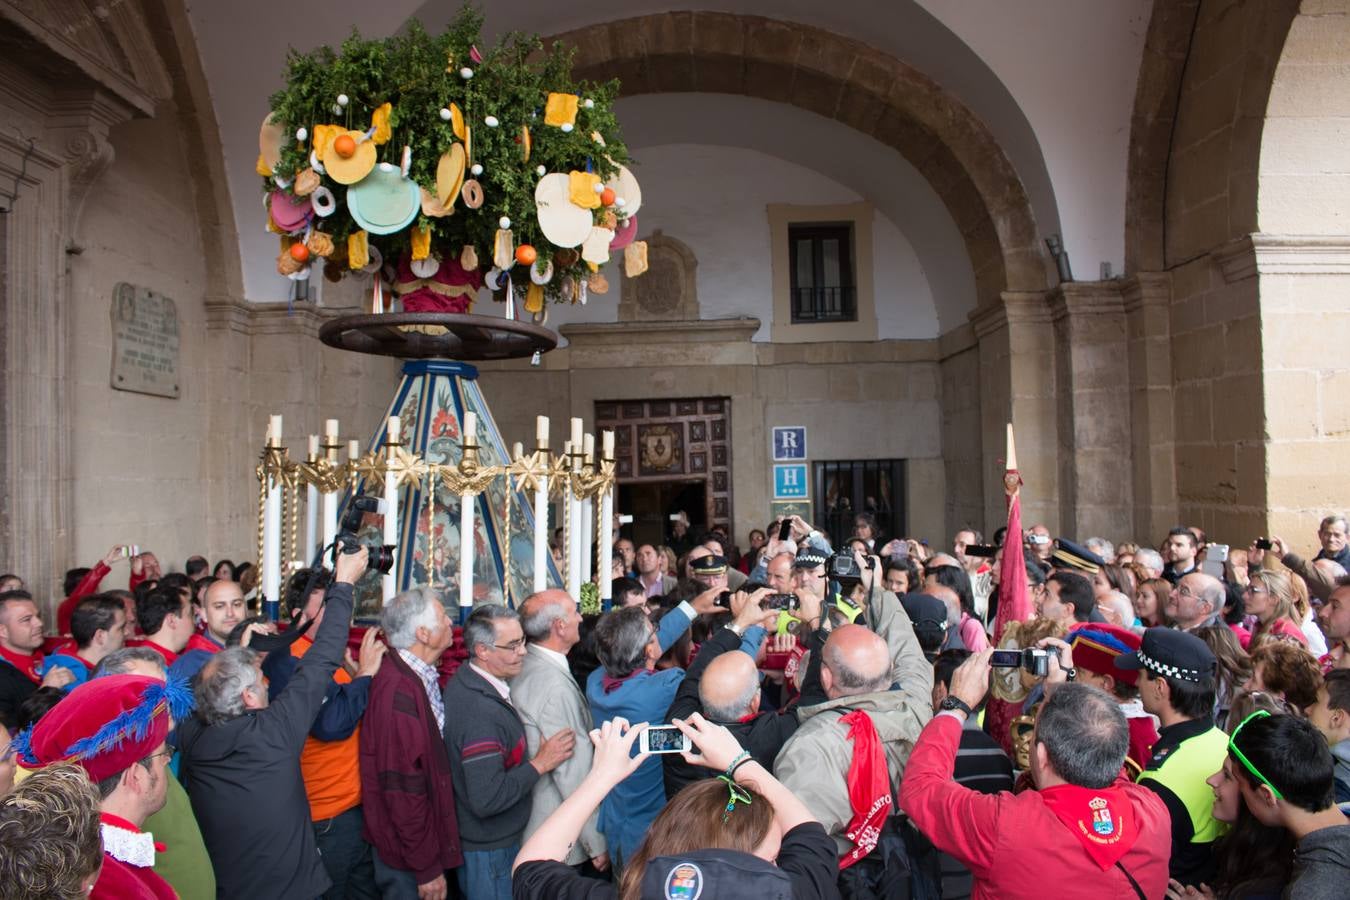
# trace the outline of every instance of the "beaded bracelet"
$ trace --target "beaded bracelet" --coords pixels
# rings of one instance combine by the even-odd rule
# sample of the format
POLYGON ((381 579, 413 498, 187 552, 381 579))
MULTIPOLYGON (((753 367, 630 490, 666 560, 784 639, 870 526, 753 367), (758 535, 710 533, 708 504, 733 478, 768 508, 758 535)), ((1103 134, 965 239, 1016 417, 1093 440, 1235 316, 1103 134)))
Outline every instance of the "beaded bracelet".
POLYGON ((734 779, 734 773, 739 766, 751 760, 751 754, 743 750, 739 755, 734 758, 727 768, 725 772, 726 777, 734 779))

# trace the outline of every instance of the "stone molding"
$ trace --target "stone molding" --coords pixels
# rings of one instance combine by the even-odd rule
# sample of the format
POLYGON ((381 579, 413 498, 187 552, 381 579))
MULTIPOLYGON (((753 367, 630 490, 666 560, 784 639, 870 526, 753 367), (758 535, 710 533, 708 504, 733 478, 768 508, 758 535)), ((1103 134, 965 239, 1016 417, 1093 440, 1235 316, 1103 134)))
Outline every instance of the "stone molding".
POLYGON ((311 302, 283 303, 254 303, 232 298, 224 300, 208 300, 204 303, 208 331, 226 331, 246 336, 268 334, 294 334, 317 339, 319 330, 325 322, 340 315, 351 313, 354 309, 339 309, 317 306, 311 302))
POLYGON ((1339 275, 1350 274, 1350 235, 1282 235, 1255 233, 1232 240, 1211 252, 1226 281, 1230 284, 1261 274, 1308 275, 1326 274, 1339 275))
POLYGON ((1052 322, 1051 311, 1046 301, 1048 296, 1043 292, 1022 292, 1006 291, 1001 294, 1001 303, 994 306, 978 308, 970 314, 969 318, 977 339, 982 339, 1013 324, 1043 325, 1052 322))
POLYGON ((1171 278, 1169 273, 1161 272, 1140 272, 1125 279, 1122 284, 1122 292, 1123 308, 1128 316, 1147 308, 1169 306, 1171 297, 1171 278))
POLYGON ((1051 291, 1048 297, 1052 322, 1058 322, 1071 316, 1100 315, 1117 315, 1124 312, 1122 282, 1114 281, 1098 282, 1072 282, 1062 283, 1051 291))
POLYGON ((572 323, 561 326, 558 333, 567 338, 570 347, 574 349, 622 346, 637 344, 692 344, 748 342, 761 325, 760 319, 752 317, 737 317, 728 319, 685 321, 656 321, 640 323, 572 323))

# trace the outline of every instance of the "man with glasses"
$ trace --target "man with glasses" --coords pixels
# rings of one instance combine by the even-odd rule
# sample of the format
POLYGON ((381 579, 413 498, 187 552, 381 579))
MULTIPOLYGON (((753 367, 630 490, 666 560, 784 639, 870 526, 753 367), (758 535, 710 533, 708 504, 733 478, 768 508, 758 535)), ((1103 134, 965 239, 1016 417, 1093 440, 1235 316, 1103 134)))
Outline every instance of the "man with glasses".
POLYGON ((172 716, 186 716, 192 709, 192 696, 182 684, 130 674, 95 679, 77 687, 37 723, 20 755, 20 763, 31 769, 67 759, 83 767, 101 795, 102 869, 90 891, 91 898, 176 898, 174 889, 153 870, 157 850, 154 835, 141 829, 149 816, 164 807, 171 772, 167 769, 171 752, 166 743, 172 716))
POLYGON ((1205 573, 1193 572, 1180 578, 1169 595, 1165 609, 1166 618, 1173 623, 1175 628, 1187 632, 1217 622, 1224 606, 1225 592, 1223 584, 1216 578, 1205 573))
POLYGON ((444 689, 445 735, 455 793, 464 862, 457 872, 461 893, 474 900, 511 900, 511 869, 530 816, 533 789, 538 781, 572 756, 577 735, 567 727, 543 739, 534 757, 529 759, 524 723, 512 703, 508 680, 520 674, 527 651, 525 636, 517 613, 502 606, 489 604, 476 607, 465 622, 463 637, 469 659, 444 689))
POLYGON ((1151 756, 1137 782, 1153 790, 1162 799, 1170 814, 1172 845, 1169 876, 1185 886, 1212 883, 1215 871, 1213 844, 1227 828, 1213 817, 1213 793, 1205 779, 1222 767, 1228 739, 1213 723, 1216 659, 1204 641, 1189 633, 1162 627, 1146 629, 1139 650, 1117 656, 1113 664, 1121 670, 1139 670, 1138 687, 1145 711, 1157 717, 1162 725, 1151 756))
POLYGON ((1235 729, 1226 746, 1242 798, 1251 814, 1265 826, 1286 828, 1297 841, 1292 879, 1283 896, 1294 898, 1322 898, 1343 897, 1350 882, 1350 823, 1334 802, 1334 780, 1331 754, 1323 737, 1312 724, 1294 716, 1274 715, 1262 709, 1250 715, 1235 729))

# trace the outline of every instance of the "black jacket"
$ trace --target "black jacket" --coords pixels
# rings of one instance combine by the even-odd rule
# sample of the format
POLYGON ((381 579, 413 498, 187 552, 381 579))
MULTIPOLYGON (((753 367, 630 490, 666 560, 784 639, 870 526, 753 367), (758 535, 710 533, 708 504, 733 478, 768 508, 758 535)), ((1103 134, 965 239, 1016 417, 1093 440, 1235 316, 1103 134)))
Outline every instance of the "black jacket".
POLYGON ((17 668, 6 660, 0 659, 0 721, 11 729, 17 726, 20 705, 37 690, 38 686, 17 668))
MULTIPOLYGON (((771 771, 778 752, 799 726, 795 704, 782 710, 761 712, 747 721, 718 723, 727 727, 740 743, 767 771, 771 771)), ((728 628, 720 628, 700 649, 689 667, 664 720, 669 723, 673 718, 684 719, 696 712, 704 713, 699 696, 699 686, 702 675, 714 659, 724 653, 740 650, 741 637, 728 628)), ((663 777, 667 798, 674 797, 679 790, 693 782, 720 774, 711 769, 689 764, 678 754, 669 754, 662 757, 663 777)), ((819 687, 819 652, 813 652, 803 684, 802 705, 826 700, 819 687)), ((814 635, 807 645, 817 651, 822 639, 814 635)))
POLYGON ((309 652, 300 660, 287 688, 265 709, 248 712, 222 723, 210 726, 197 716, 185 721, 178 730, 182 759, 182 777, 216 872, 218 896, 230 898, 302 900, 319 896, 331 886, 316 845, 299 759, 305 741, 344 653, 353 606, 353 586, 337 582, 326 590, 328 608, 309 652))

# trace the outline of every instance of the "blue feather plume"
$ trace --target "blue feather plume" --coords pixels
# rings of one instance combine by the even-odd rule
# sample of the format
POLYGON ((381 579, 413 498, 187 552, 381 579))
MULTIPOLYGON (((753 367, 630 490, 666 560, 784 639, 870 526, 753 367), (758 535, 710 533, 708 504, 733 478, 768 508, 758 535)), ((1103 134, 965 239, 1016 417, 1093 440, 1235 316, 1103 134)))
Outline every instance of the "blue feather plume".
POLYGON ((147 686, 142 693, 140 702, 107 722, 93 734, 77 741, 67 748, 64 757, 73 761, 103 754, 116 749, 129 740, 141 741, 149 734, 156 716, 163 710, 176 720, 190 713, 193 707, 193 695, 182 679, 172 679, 162 683, 157 681, 147 686))

